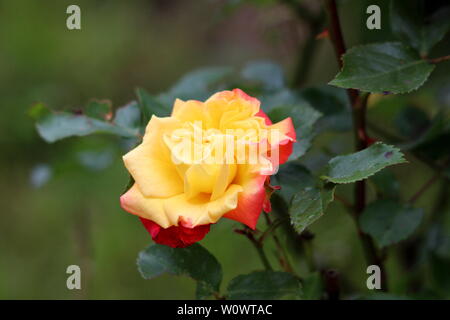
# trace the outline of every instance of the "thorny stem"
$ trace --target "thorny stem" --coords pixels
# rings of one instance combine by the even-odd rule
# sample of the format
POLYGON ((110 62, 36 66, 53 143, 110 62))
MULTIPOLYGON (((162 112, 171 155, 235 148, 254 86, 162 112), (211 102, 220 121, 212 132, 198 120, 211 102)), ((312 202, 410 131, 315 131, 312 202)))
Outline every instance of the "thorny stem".
MULTIPOLYGON (((313 235, 305 230, 301 235, 298 234, 290 223, 284 225, 285 229, 283 230, 287 237, 289 242, 291 243, 296 251, 305 258, 309 268, 309 262, 313 262, 308 258, 305 248, 305 242, 309 241, 310 242, 312 241, 313 235)), ((286 201, 282 197, 275 193, 271 196, 272 206, 272 210, 282 217, 289 217, 286 201)))
POLYGON ((268 227, 259 238, 258 240, 261 244, 269 235, 274 235, 276 238, 276 236, 274 233, 274 232, 284 221, 280 219, 272 223, 270 219, 271 218, 266 217, 266 222, 267 220, 268 227))
POLYGON ((438 57, 440 58, 428 59, 428 61, 429 63, 436 64, 441 62, 450 60, 450 55, 446 55, 448 56, 438 57))
POLYGON ((263 247, 256 244, 255 245, 256 250, 257 248, 258 255, 259 255, 262 262, 266 270, 273 271, 273 269, 270 264, 270 263, 267 258, 263 249, 263 247))
POLYGON ((323 271, 322 275, 324 279, 325 285, 325 290, 327 293, 327 299, 330 300, 339 300, 340 292, 340 283, 339 274, 336 270, 330 269, 331 270, 327 270, 323 271))
POLYGON ((293 79, 293 86, 298 87, 305 82, 310 69, 312 65, 311 61, 314 56, 314 52, 317 42, 316 36, 321 30, 323 23, 323 12, 317 15, 312 12, 300 2, 295 0, 282 0, 281 2, 292 8, 298 18, 308 24, 309 28, 309 33, 303 45, 302 54, 298 54, 298 59, 293 79))
POLYGON ((316 264, 314 258, 313 244, 312 241, 314 237, 314 234, 312 233, 307 229, 306 229, 301 233, 300 237, 302 241, 301 242, 303 246, 304 253, 306 261, 306 263, 310 272, 313 272, 317 270, 316 264))
POLYGON ((263 213, 266 219, 266 221, 269 227, 263 234, 259 239, 261 246, 266 236, 270 233, 272 234, 272 237, 279 253, 279 262, 282 268, 287 272, 293 273, 293 269, 289 261, 289 258, 281 243, 281 242, 275 232, 276 228, 283 223, 283 220, 278 220, 277 222, 273 223, 268 214, 264 213, 263 213))
MULTIPOLYGON (((367 264, 376 264, 382 269, 382 286, 383 290, 387 291, 386 275, 386 271, 383 260, 378 254, 374 242, 370 236, 362 232, 358 224, 358 219, 364 210, 366 205, 366 185, 364 180, 355 183, 355 195, 354 216, 360 239, 363 246, 367 264)), ((355 146, 358 151, 367 148, 368 144, 366 125, 366 108, 368 95, 360 97, 357 90, 349 89, 347 91, 352 106, 353 118, 353 123, 355 139, 355 146)), ((325 0, 325 4, 329 19, 329 32, 335 51, 339 66, 342 68, 343 62, 341 58, 346 50, 344 39, 342 33, 336 4, 336 0, 325 0)))
MULTIPOLYGON (((344 41, 342 33, 335 0, 325 0, 326 8, 328 14, 329 22, 329 33, 334 47, 337 60, 340 69, 343 67, 342 57, 346 50, 344 41)), ((347 92, 349 96, 352 105, 355 105, 358 96, 358 92, 353 89, 348 89, 347 92)))
POLYGON ((262 244, 254 235, 253 230, 246 226, 244 226, 244 229, 241 229, 235 230, 236 233, 241 234, 247 237, 254 246, 266 270, 272 271, 273 269, 263 249, 263 245, 262 244))

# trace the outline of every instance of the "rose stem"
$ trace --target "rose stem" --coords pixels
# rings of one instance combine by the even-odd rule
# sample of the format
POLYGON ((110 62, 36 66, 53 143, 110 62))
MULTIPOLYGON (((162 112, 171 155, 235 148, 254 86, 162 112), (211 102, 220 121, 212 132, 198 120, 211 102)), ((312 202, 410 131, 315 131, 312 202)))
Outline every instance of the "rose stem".
MULTIPOLYGON (((280 253, 281 253, 282 257, 280 255, 279 261, 282 268, 287 272, 293 273, 293 269, 289 261, 289 258, 280 241, 278 237, 275 232, 276 232, 275 228, 280 225, 282 221, 278 221, 278 223, 274 224, 271 219, 268 213, 263 212, 262 214, 265 216, 268 227, 271 230, 268 230, 271 234, 277 248, 280 253)), ((264 233, 259 240, 262 243, 266 235, 264 233)))
POLYGON ((324 19, 323 11, 318 14, 313 13, 308 7, 296 0, 281 0, 281 2, 290 7, 300 21, 302 21, 308 25, 308 34, 305 41, 301 45, 302 47, 301 54, 298 54, 298 58, 296 65, 292 83, 293 87, 299 87, 306 82, 309 73, 313 64, 314 52, 317 45, 316 35, 321 31, 324 19))
POLYGON ((244 229, 239 229, 234 231, 236 232, 243 235, 247 237, 254 246, 255 247, 260 258, 266 270, 272 271, 273 269, 263 249, 263 244, 255 238, 253 232, 250 228, 245 225, 244 224, 244 229))
MULTIPOLYGON (((370 236, 362 232, 358 223, 358 218, 364 210, 366 205, 366 196, 365 192, 366 186, 364 179, 355 183, 355 206, 354 217, 359 236, 365 253, 366 263, 370 265, 374 264, 379 266, 382 271, 381 278, 382 286, 382 290, 387 291, 386 271, 383 260, 378 254, 374 242, 370 236)), ((367 148, 366 115, 367 95, 363 98, 358 98, 358 91, 353 89, 346 89, 351 103, 353 116, 353 124, 355 140, 355 146, 358 151, 367 148)), ((326 10, 328 14, 329 22, 329 29, 330 37, 334 47, 339 67, 342 68, 343 62, 341 58, 346 50, 338 14, 335 0, 325 0, 326 10)))

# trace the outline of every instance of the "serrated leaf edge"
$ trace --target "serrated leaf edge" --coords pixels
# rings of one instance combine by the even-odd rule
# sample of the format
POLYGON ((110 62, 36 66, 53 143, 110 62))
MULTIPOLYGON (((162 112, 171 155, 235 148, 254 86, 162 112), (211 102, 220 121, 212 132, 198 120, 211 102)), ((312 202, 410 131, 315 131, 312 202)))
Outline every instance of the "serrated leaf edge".
MULTIPOLYGON (((400 161, 386 166, 375 171, 371 174, 367 175, 365 178, 359 179, 355 179, 343 182, 329 179, 331 178, 325 175, 321 175, 319 178, 335 184, 346 184, 353 183, 359 181, 365 180, 384 169, 391 166, 404 163, 409 163, 409 161, 404 158, 404 153, 400 151, 402 150, 392 145, 385 144, 381 142, 377 142, 374 144, 383 144, 387 146, 393 147, 393 151, 395 151, 399 152, 400 156, 400 161)), ((350 154, 348 154, 342 156, 350 155, 353 153, 348 153, 350 154)), ((365 150, 364 148, 363 150, 359 150, 361 151, 365 150)))

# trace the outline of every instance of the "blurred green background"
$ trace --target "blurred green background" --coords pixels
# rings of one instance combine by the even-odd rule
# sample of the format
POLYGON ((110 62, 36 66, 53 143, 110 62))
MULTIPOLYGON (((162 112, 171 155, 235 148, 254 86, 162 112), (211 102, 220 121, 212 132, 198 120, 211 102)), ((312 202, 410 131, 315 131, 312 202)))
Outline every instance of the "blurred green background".
MULTIPOLYGON (((104 136, 68 139, 47 145, 38 135, 26 111, 35 102, 43 102, 52 108, 80 109, 92 98, 111 99, 115 108, 135 99, 134 90, 138 86, 156 94, 168 88, 187 71, 204 66, 232 66, 239 68, 248 61, 266 59, 282 64, 288 77, 292 77, 299 54, 305 46, 308 29, 285 5, 277 3, 262 5, 249 4, 237 5, 238 1, 192 0, 125 1, 115 0, 66 1, 2 0, 0 4, 0 140, 0 202, 2 206, 0 217, 0 299, 69 299, 73 298, 110 299, 174 299, 194 297, 195 283, 188 278, 167 276, 148 281, 141 278, 136 267, 137 254, 150 243, 151 239, 136 217, 121 211, 118 199, 129 179, 120 159, 128 147, 115 138, 104 136), (82 291, 66 289, 66 267, 72 264, 80 265, 82 272, 82 291), (66 28, 66 7, 77 3, 81 8, 82 29, 71 31, 66 28)), ((366 274, 361 250, 352 221, 339 203, 333 203, 325 217, 313 225, 315 256, 322 268, 335 268, 341 272, 344 294, 357 289, 364 293, 366 274)), ((222 262, 224 273, 224 286, 237 275, 261 268, 256 252, 247 239, 232 232, 237 223, 221 220, 201 243, 222 262)), ((383 15, 383 30, 369 32, 365 27, 367 1, 349 0, 341 3, 344 32, 349 46, 357 44, 390 39, 387 15, 383 15)), ((332 47, 327 39, 318 40, 302 85, 311 86, 324 84, 331 80, 338 70, 332 47)), ((429 82, 414 98, 431 114, 439 92, 449 102, 448 64, 435 72, 429 82)), ((401 181, 401 193, 408 198, 432 173, 430 168, 410 158, 414 172, 409 165, 400 166, 393 171, 401 181)), ((389 281, 395 293, 406 294, 405 280, 408 275, 392 253, 387 261, 391 271, 389 281)), ((332 139, 351 151, 351 134, 342 134, 337 136, 320 136, 315 150, 332 139)), ((436 195, 438 184, 420 198, 419 205, 429 210, 436 195)), ((436 48, 436 57, 449 52, 448 38, 436 48)), ((314 13, 319 9, 319 1, 305 1, 314 13)), ((300 271, 304 266, 304 261, 295 261, 300 271)), ((423 271, 421 281, 430 281, 423 271)), ((369 1, 380 4, 385 9, 385 1, 369 1)), ((270 254, 274 247, 270 244, 266 251, 270 254)), ((340 193, 351 195, 344 187, 340 193)))

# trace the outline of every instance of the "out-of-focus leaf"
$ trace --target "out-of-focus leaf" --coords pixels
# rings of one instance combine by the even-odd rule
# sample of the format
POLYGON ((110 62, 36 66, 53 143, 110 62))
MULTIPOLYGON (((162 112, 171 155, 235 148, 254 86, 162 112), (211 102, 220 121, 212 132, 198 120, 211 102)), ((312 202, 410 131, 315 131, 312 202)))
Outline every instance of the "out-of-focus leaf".
POLYGON ((392 165, 406 162, 400 150, 392 146, 378 142, 363 150, 352 154, 340 156, 331 159, 328 164, 326 171, 322 178, 334 183, 350 183, 365 179, 386 167, 392 165))
MULTIPOLYGON (((160 117, 164 117, 170 115, 171 109, 171 104, 168 103, 166 104, 163 103, 158 99, 150 94, 145 90, 141 88, 136 88, 136 94, 138 98, 138 105, 141 111, 142 119, 141 127, 141 132, 144 132, 146 126, 150 120, 152 115, 160 117)), ((173 100, 171 103, 173 104, 173 100)))
POLYGON ((83 151, 78 153, 78 159, 81 164, 88 169, 94 171, 100 171, 105 169, 109 167, 112 163, 114 158, 114 153, 110 150, 102 150, 98 151, 83 151))
POLYGON ((442 298, 448 299, 450 296, 450 258, 441 256, 431 252, 430 257, 430 271, 434 289, 442 296, 442 298))
POLYGON ((163 245, 153 244, 139 254, 137 262, 138 268, 142 276, 146 279, 151 279, 166 273, 174 275, 186 275, 197 281, 197 298, 205 298, 215 292, 218 292, 222 278, 222 269, 216 258, 204 248, 197 243, 185 248, 173 248, 163 245))
POLYGON ((124 106, 117 109, 115 113, 114 121, 118 126, 136 129, 139 129, 140 124, 141 114, 137 101, 133 101, 128 104, 124 106))
POLYGON ((321 275, 319 272, 314 272, 304 278, 303 285, 303 299, 306 300, 319 300, 323 297, 324 288, 321 275))
POLYGON ((30 175, 30 183, 33 187, 38 188, 39 188, 46 184, 52 176, 53 172, 52 173, 52 168, 47 164, 38 164, 32 168, 30 175))
POLYGON ((369 96, 367 103, 368 111, 367 109, 369 115, 374 115, 380 117, 386 117, 389 121, 393 121, 399 112, 409 104, 408 95, 397 95, 382 93, 374 93, 369 96))
POLYGON ((391 1, 390 14, 391 27, 394 34, 401 40, 418 51, 421 56, 426 56, 432 47, 437 43, 441 41, 450 28, 450 6, 444 7, 433 13, 429 16, 425 16, 425 0, 410 0, 406 1, 396 0, 391 1))
POLYGON ((407 138, 414 139, 421 135, 430 125, 430 121, 426 113, 421 109, 414 107, 408 106, 400 110, 395 119, 395 126, 397 130, 402 136, 407 138))
POLYGON ((318 87, 313 87, 304 89, 300 92, 300 96, 304 99, 315 109, 322 113, 324 115, 317 121, 317 130, 321 132, 326 130, 341 131, 351 130, 352 126, 352 118, 349 103, 348 96, 345 90, 343 89, 330 86, 322 86, 318 87))
MULTIPOLYGON (((450 275, 448 271, 450 267, 450 235, 441 224, 436 224, 431 227, 427 235, 426 244, 428 263, 428 269, 431 276, 434 291, 436 291, 441 297, 446 298, 450 297, 450 275)), ((443 215, 443 212, 439 213, 443 215)))
POLYGON ((291 117, 297 134, 297 141, 294 145, 293 153, 290 157, 290 159, 294 160, 305 154, 310 147, 312 141, 315 136, 314 125, 322 115, 322 114, 313 108, 307 103, 301 104, 280 106, 271 110, 268 115, 274 123, 282 120, 287 117, 291 117))
POLYGON ((399 193, 400 187, 399 183, 394 174, 390 169, 386 168, 386 169, 380 171, 375 174, 369 178, 374 184, 378 197, 385 198, 391 198, 395 199, 399 198, 399 193))
POLYGON ((247 64, 243 69, 241 73, 243 78, 248 81, 255 82, 262 85, 264 89, 269 91, 278 90, 284 87, 285 83, 284 74, 282 69, 279 65, 269 61, 254 61, 247 64))
POLYGON ((350 107, 347 93, 344 89, 333 87, 326 85, 321 86, 306 88, 300 91, 300 96, 306 100, 312 107, 320 112, 325 116, 334 114, 349 110, 350 107))
MULTIPOLYGON (((426 242, 428 268, 431 278, 433 287, 433 291, 437 293, 442 298, 450 298, 450 292, 450 235, 448 231, 446 231, 442 224, 435 223, 429 230, 427 235, 426 242)), ((443 214, 444 212, 439 213, 443 214)))
POLYGON ((352 88, 364 91, 376 93, 390 92, 393 93, 406 93, 414 90, 420 87, 427 79, 435 66, 420 58, 415 51, 398 42, 386 42, 354 47, 348 50, 343 57, 344 65, 340 73, 329 84, 344 88, 352 88))
POLYGON ((171 107, 173 104, 176 98, 183 100, 198 100, 202 101, 206 99, 217 90, 218 85, 227 77, 231 75, 233 70, 227 67, 206 67, 191 72, 182 77, 170 90, 158 96, 158 100, 162 102, 163 104, 171 107))
POLYGON ((112 116, 111 102, 106 100, 102 101, 94 100, 89 102, 85 109, 85 115, 91 118, 97 119, 100 120, 110 120, 112 116))
POLYGON ((402 204, 394 200, 388 199, 381 199, 370 204, 361 215, 359 221, 362 231, 372 236, 380 247, 389 246, 407 238, 414 232, 421 222, 423 215, 423 210, 419 208, 413 208, 407 205, 402 204))
POLYGON ((261 107, 265 113, 269 114, 271 110, 272 110, 280 106, 294 105, 299 104, 307 103, 307 101, 303 100, 299 95, 297 91, 291 89, 285 88, 284 89, 278 90, 274 92, 266 92, 261 95, 261 107))
POLYGON ((281 166, 275 176, 271 177, 271 183, 275 185, 280 185, 281 189, 279 193, 289 204, 293 195, 300 190, 315 184, 315 180, 308 169, 301 164, 297 161, 289 161, 281 166))
POLYGON ((227 291, 228 291, 227 298, 233 300, 259 300, 280 299, 285 297, 294 298, 300 298, 302 294, 302 290, 300 282, 296 277, 289 273, 284 272, 264 271, 259 271, 244 275, 240 275, 230 281, 227 291))
POLYGON ((289 211, 291 222, 295 230, 300 234, 306 228, 318 219, 323 216, 328 205, 334 198, 335 185, 331 183, 325 184, 323 188, 317 187, 307 187, 295 194, 292 199, 289 211))
POLYGON ((404 150, 414 150, 426 154, 431 158, 436 159, 450 155, 450 144, 448 143, 450 136, 450 118, 447 112, 441 111, 433 119, 431 124, 427 130, 415 140, 409 143, 405 143, 400 147, 404 150))
POLYGON ((55 112, 50 110, 45 106, 40 103, 35 105, 31 108, 29 113, 36 122, 36 128, 41 137, 48 142, 54 142, 61 139, 73 136, 84 136, 95 133, 103 133, 116 135, 128 138, 136 137, 138 133, 135 129, 119 126, 113 122, 100 120, 81 114, 75 114, 67 112, 55 112))
POLYGON ((427 236, 426 242, 426 246, 427 250, 441 257, 450 259, 450 232, 448 231, 446 232, 442 225, 438 224, 434 224, 429 230, 427 236))

